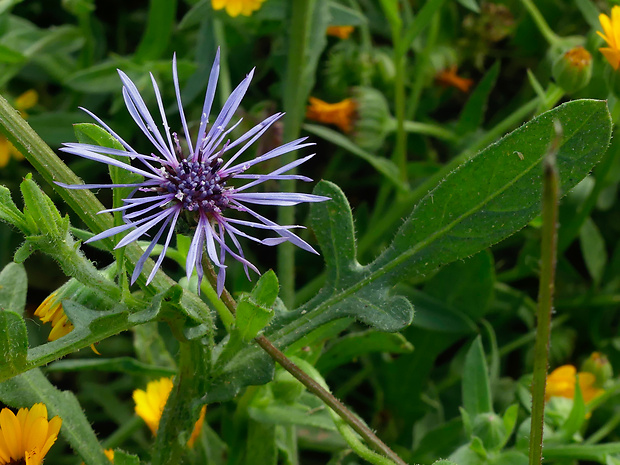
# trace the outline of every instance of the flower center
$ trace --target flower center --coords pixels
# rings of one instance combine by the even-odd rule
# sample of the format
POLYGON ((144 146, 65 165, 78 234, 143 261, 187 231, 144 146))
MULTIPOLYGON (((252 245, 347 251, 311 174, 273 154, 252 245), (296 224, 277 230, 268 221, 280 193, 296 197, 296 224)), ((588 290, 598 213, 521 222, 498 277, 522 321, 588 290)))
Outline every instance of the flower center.
POLYGON ((224 194, 226 190, 226 178, 221 177, 219 170, 223 163, 222 158, 215 158, 208 163, 199 162, 183 159, 176 168, 169 168, 164 174, 167 181, 162 187, 170 193, 174 193, 175 198, 187 211, 219 212, 228 207, 228 199, 224 194))

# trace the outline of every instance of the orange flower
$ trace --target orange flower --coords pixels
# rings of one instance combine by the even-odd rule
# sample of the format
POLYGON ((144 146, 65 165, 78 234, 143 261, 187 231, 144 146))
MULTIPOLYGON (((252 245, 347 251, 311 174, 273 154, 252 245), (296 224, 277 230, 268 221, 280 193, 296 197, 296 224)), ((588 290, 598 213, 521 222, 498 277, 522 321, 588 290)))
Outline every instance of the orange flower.
POLYGON ((73 324, 69 321, 67 316, 64 311, 61 300, 57 298, 57 293, 55 292, 46 298, 40 306, 35 310, 34 315, 40 318, 43 323, 51 322, 52 328, 47 339, 53 341, 66 335, 74 329, 73 324))
POLYGON ((348 39, 354 30, 354 26, 329 26, 326 31, 327 35, 337 37, 341 39, 348 39))
POLYGON ((250 16, 255 11, 261 8, 262 4, 265 0, 212 0, 212 7, 216 10, 226 9, 227 14, 232 17, 235 17, 239 15, 250 16))
MULTIPOLYGON (((547 400, 552 397, 562 397, 574 399, 577 374, 576 368, 571 365, 564 365, 557 368, 550 373, 547 378, 546 385, 545 399, 547 400)), ((578 372, 579 381, 579 385, 585 404, 604 392, 604 390, 595 387, 596 379, 594 374, 587 372, 578 372)))
MULTIPOLYGON (((156 435, 161 417, 168 398, 173 387, 172 378, 161 378, 161 379, 149 382, 147 385, 146 391, 138 389, 133 391, 133 397, 135 404, 135 411, 145 422, 154 435, 156 435)), ((206 404, 201 410, 199 418, 195 424, 192 434, 187 443, 191 448, 200 433, 203 425, 206 412, 206 404)))
POLYGON ((472 79, 465 78, 458 76, 457 71, 457 66, 455 65, 440 72, 435 76, 435 80, 440 86, 445 87, 454 87, 462 92, 467 93, 470 89, 474 82, 472 79))
POLYGON ((47 416, 47 408, 43 403, 38 403, 29 408, 20 408, 16 416, 9 408, 4 408, 0 413, 0 465, 14 465, 18 464, 31 465, 40 465, 49 450, 56 440, 62 423, 61 418, 57 416, 48 421, 47 416))
POLYGON ((603 29, 604 34, 599 31, 596 32, 605 40, 609 47, 598 48, 599 50, 609 62, 612 67, 616 70, 620 67, 620 6, 615 5, 612 9, 611 14, 611 18, 604 14, 599 14, 599 20, 603 29))
POLYGON ((312 120, 327 124, 333 124, 340 128, 343 132, 348 133, 352 130, 353 122, 356 112, 357 105, 354 100, 349 98, 337 103, 331 104, 314 97, 309 97, 310 104, 307 108, 306 117, 312 120))

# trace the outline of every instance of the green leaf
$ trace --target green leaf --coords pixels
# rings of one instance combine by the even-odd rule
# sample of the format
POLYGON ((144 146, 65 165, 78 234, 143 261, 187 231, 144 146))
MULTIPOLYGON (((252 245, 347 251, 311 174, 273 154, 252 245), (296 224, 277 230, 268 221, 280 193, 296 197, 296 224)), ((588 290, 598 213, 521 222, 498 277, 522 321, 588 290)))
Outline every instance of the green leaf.
POLYGON ((598 286, 601 282, 607 261, 607 253, 603 236, 594 222, 591 218, 587 218, 580 229, 579 236, 580 244, 584 260, 589 273, 592 278, 595 285, 598 286))
POLYGON ((276 426, 268 423, 251 420, 248 423, 247 440, 245 450, 245 465, 263 464, 268 465, 276 465, 278 462, 278 453, 276 445, 276 426))
POLYGON ((473 132, 482 125, 487 106, 488 98, 496 83, 500 68, 500 61, 496 61, 480 81, 469 97, 459 117, 456 128, 456 133, 460 136, 473 132))
POLYGON ((25 322, 20 315, 12 311, 0 311, 0 351, 3 355, 0 364, 0 373, 6 378, 13 376, 23 371, 26 364, 28 342, 25 322))
POLYGON ((26 302, 27 286, 27 277, 25 269, 23 265, 15 263, 9 263, 0 274, 0 311, 10 311, 19 315, 23 314, 26 302))
POLYGON ((480 9, 478 5, 476 0, 457 0, 461 5, 475 13, 480 13, 480 9))
POLYGON ((551 443, 545 444, 544 451, 545 460, 554 461, 558 461, 563 459, 585 461, 595 461, 601 463, 605 463, 605 457, 610 454, 620 454, 620 442, 609 443, 593 445, 581 444, 560 444, 556 445, 551 443))
POLYGON ((20 186, 25 205, 24 210, 26 215, 32 219, 39 229, 41 233, 51 238, 61 236, 61 231, 59 225, 61 218, 60 213, 50 199, 32 179, 31 174, 28 174, 20 186))
POLYGON ((581 389, 578 380, 578 373, 575 384, 575 391, 572 408, 568 417, 560 429, 561 432, 566 441, 571 441, 574 435, 580 431, 586 420, 586 407, 581 389))
POLYGON ((472 344, 466 356, 463 368, 462 390, 463 402, 463 406, 466 411, 472 418, 480 414, 493 412, 490 387, 486 361, 480 335, 478 336, 472 344))
POLYGON ((275 304, 279 291, 279 284, 278 279, 273 270, 269 270, 261 276, 251 292, 251 299, 257 304, 270 309, 275 304))
POLYGON ((48 410, 48 420, 55 416, 60 416, 62 420, 62 425, 60 433, 77 453, 88 463, 92 465, 109 465, 110 463, 104 454, 103 450, 82 409, 73 393, 69 391, 63 391, 56 389, 38 369, 34 369, 0 384, 0 400, 5 403, 15 408, 30 407, 34 404, 40 402, 45 404, 48 410))
POLYGON ((418 36, 426 27, 430 22, 435 14, 437 14, 445 0, 428 0, 416 15, 411 25, 410 25, 405 33, 403 41, 408 48, 418 36))
POLYGON ((407 187, 400 178, 399 171, 395 164, 391 161, 385 158, 374 155, 360 148, 345 136, 329 128, 323 126, 311 124, 304 124, 302 128, 310 133, 338 146, 345 150, 369 163, 375 170, 384 176, 396 187, 402 191, 406 191, 407 187))
POLYGON ((178 26, 179 31, 183 31, 199 24, 207 18, 212 14, 211 1, 209 0, 200 0, 192 6, 189 10, 183 17, 180 22, 178 26))
POLYGON ((274 314, 273 309, 256 304, 249 297, 245 296, 238 300, 236 312, 236 327, 242 340, 248 342, 255 338, 269 323, 274 314))
POLYGON ((412 326, 428 330, 447 333, 473 333, 477 331, 477 326, 465 313, 435 298, 420 290, 408 285, 400 284, 395 287, 395 292, 407 298, 411 303, 415 309, 415 317, 412 323, 412 326))
POLYGON ((265 423, 275 425, 293 425, 311 427, 316 427, 332 431, 337 431, 332 419, 326 409, 322 408, 324 404, 313 395, 306 392, 301 397, 299 401, 293 404, 276 401, 271 402, 265 405, 260 405, 262 399, 252 405, 248 409, 249 416, 255 420, 265 423))
POLYGON ((331 17, 330 24, 332 26, 342 26, 346 25, 357 26, 363 25, 367 23, 367 18, 361 12, 333 1, 328 1, 329 13, 331 17))
POLYGON ((10 190, 4 186, 0 186, 0 220, 4 221, 19 228, 24 234, 32 234, 36 232, 30 227, 25 216, 16 206, 11 197, 10 190))
POLYGON ((125 373, 136 375, 141 375, 152 378, 161 377, 167 377, 175 375, 177 370, 170 368, 143 363, 131 357, 120 357, 116 358, 75 359, 67 360, 60 360, 53 363, 46 367, 46 372, 64 372, 95 371, 125 373))
POLYGON ((114 465, 140 465, 140 460, 138 456, 130 454, 118 449, 114 450, 114 465))
POLYGON ((79 143, 94 145, 122 150, 126 149, 112 136, 104 129, 98 125, 90 123, 80 123, 72 125, 76 137, 79 143))
POLYGON ((501 240, 522 228, 540 212, 542 187, 542 161, 551 142, 556 138, 554 120, 562 124, 563 136, 558 148, 558 166, 563 194, 573 188, 601 158, 609 143, 611 132, 610 116, 604 101, 576 100, 562 105, 541 115, 505 137, 453 171, 434 189, 423 198, 398 232, 390 248, 373 263, 373 271, 366 281, 395 282, 406 277, 420 276, 440 266, 471 255, 501 240))
POLYGON ((150 0, 148 14, 148 18, 145 32, 135 54, 135 58, 139 61, 159 59, 166 50, 170 40, 176 16, 177 4, 177 0, 150 0))
POLYGON ((116 61, 107 61, 78 71, 67 75, 64 81, 64 85, 74 90, 90 93, 107 93, 117 91, 120 85, 117 68, 120 64, 116 61))
POLYGON ((47 112, 35 115, 29 116, 28 123, 39 135, 43 139, 51 146, 59 146, 63 143, 72 140, 74 135, 73 124, 84 119, 83 113, 73 112, 53 111, 55 112, 47 112))
POLYGON ((14 50, 4 45, 0 44, 0 63, 7 63, 12 64, 25 62, 26 58, 23 54, 16 50, 14 50))
POLYGON ((519 408, 518 404, 513 404, 507 408, 502 418, 504 425, 506 433, 505 439, 503 443, 500 448, 503 448, 506 444, 514 431, 517 423, 519 408))
POLYGON ((335 368, 348 362, 359 356, 375 352, 399 354, 408 353, 413 351, 413 345, 406 340, 400 333, 382 333, 371 330, 362 332, 352 333, 337 340, 325 351, 317 363, 316 368, 324 375, 335 368))

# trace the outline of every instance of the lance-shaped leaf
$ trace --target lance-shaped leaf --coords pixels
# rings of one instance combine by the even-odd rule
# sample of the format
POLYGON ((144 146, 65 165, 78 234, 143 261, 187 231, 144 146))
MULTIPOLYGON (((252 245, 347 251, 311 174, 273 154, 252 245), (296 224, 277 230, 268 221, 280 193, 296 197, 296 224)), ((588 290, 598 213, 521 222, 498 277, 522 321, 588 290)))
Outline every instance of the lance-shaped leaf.
POLYGON ((22 315, 26 302, 27 284, 27 277, 25 269, 23 265, 14 263, 9 263, 0 273, 0 311, 11 311, 22 315))

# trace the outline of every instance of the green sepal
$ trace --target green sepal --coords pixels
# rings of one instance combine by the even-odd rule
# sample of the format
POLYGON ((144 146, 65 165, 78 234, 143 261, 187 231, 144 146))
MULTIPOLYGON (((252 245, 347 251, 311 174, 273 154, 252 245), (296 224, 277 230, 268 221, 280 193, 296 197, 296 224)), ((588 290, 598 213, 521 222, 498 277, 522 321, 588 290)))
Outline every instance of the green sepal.
POLYGON ((114 465, 140 465, 140 460, 138 456, 130 454, 121 450, 117 449, 114 452, 114 465))
POLYGON ((17 207, 11 197, 9 189, 4 186, 0 186, 0 220, 1 220, 16 227, 21 230, 24 235, 36 233, 36 229, 32 229, 32 223, 28 222, 25 216, 17 207))
POLYGON ((22 264, 10 263, 5 266, 0 274, 0 311, 11 311, 19 314, 23 314, 24 308, 26 303, 27 285, 27 277, 25 269, 22 264))
POLYGON ((25 322, 20 315, 12 311, 0 311, 0 353, 2 353, 2 359, 0 359, 0 373, 5 379, 23 372, 27 359, 27 354, 28 342, 25 322))
POLYGON ((48 197, 32 179, 32 175, 28 174, 20 186, 25 205, 24 210, 25 214, 30 217, 42 234, 53 237, 58 237, 60 233, 58 225, 61 219, 60 213, 48 197))

